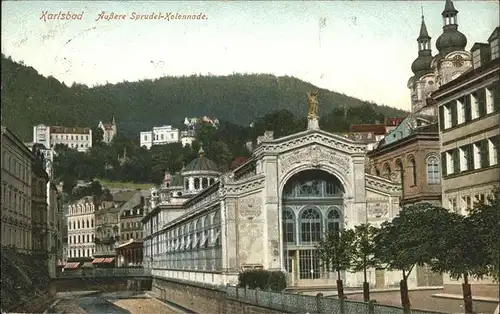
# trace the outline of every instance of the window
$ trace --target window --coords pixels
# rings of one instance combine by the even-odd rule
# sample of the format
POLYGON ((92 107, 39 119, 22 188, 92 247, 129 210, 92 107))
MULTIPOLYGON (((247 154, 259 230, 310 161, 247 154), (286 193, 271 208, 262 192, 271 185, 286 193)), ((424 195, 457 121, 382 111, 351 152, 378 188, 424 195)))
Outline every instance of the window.
POLYGON ((483 204, 485 201, 485 194, 479 193, 481 194, 476 194, 475 197, 475 203, 483 204))
POLYGON ((470 196, 462 196, 462 205, 461 207, 465 209, 467 211, 471 209, 472 207, 472 201, 470 196))
POLYGON ((411 185, 413 186, 417 185, 417 172, 415 160, 412 158, 411 157, 408 161, 409 165, 409 169, 411 176, 411 185))
POLYGON ((449 205, 449 209, 454 212, 457 213, 459 213, 459 210, 458 210, 456 198, 449 198, 448 201, 449 205))
POLYGON ((314 208, 310 208, 303 211, 300 217, 301 237, 301 242, 305 244, 310 243, 311 244, 320 240, 322 232, 321 231, 321 216, 318 210, 314 208))
POLYGON ((461 124, 465 122, 465 103, 463 98, 459 99, 457 99, 457 124, 461 124))
POLYGON ((448 128, 452 127, 452 111, 451 104, 449 103, 445 105, 444 106, 444 125, 444 129, 448 129, 448 128))
POLYGON ((488 140, 489 160, 489 164, 493 166, 494 165, 496 165, 500 163, 498 151, 499 151, 499 140, 500 136, 495 136, 497 137, 493 137, 488 140))
POLYGON ((486 114, 489 114, 495 111, 494 108, 494 99, 493 97, 494 93, 492 87, 488 87, 490 88, 486 88, 486 114))
POLYGON ((197 191, 200 187, 200 180, 199 178, 195 178, 194 181, 194 187, 197 191))
POLYGON ((500 54, 499 49, 499 39, 497 38, 493 40, 490 43, 491 54, 491 58, 492 60, 498 58, 500 54))
POLYGON ((383 175, 385 178, 390 180, 391 178, 391 169, 388 163, 387 162, 384 166, 384 173, 383 175))
POLYGON ((479 159, 479 164, 480 168, 488 167, 489 165, 489 159, 488 144, 488 140, 483 140, 476 143, 474 144, 477 146, 479 159))
POLYGON ((327 232, 332 232, 339 233, 340 231, 340 225, 341 219, 339 211, 336 209, 332 209, 328 212, 327 221, 327 232))
POLYGON ((295 222, 294 215, 292 211, 293 210, 286 208, 283 212, 283 232, 284 242, 290 244, 295 244, 295 222))
POLYGON ((440 182, 440 175, 439 162, 437 157, 433 156, 432 156, 427 159, 427 180, 428 184, 439 184, 440 182))

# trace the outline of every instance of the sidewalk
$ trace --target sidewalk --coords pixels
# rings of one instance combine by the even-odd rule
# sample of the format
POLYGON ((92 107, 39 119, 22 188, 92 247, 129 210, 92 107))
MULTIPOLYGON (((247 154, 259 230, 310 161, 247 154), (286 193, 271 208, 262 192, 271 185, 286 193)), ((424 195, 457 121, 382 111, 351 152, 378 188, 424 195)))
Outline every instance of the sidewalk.
MULTIPOLYGON (((437 293, 439 294, 434 294, 431 296, 437 298, 454 299, 461 300, 463 299, 463 295, 459 294, 441 293, 437 293)), ((500 299, 496 298, 480 296, 476 296, 472 296, 473 301, 479 301, 486 302, 499 303, 500 299)))

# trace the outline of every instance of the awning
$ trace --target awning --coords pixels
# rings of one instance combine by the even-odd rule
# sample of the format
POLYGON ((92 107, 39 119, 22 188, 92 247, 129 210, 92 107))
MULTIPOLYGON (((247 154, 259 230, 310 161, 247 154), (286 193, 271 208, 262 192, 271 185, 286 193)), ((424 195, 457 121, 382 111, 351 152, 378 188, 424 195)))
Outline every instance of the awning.
POLYGON ((66 269, 73 269, 78 268, 78 267, 80 264, 80 262, 71 262, 73 263, 68 263, 63 267, 66 269))
POLYGON ((114 258, 107 258, 102 262, 105 263, 112 263, 114 260, 114 258))
POLYGON ((105 259, 106 258, 97 258, 93 260, 92 263, 93 264, 99 263, 103 263, 105 259))

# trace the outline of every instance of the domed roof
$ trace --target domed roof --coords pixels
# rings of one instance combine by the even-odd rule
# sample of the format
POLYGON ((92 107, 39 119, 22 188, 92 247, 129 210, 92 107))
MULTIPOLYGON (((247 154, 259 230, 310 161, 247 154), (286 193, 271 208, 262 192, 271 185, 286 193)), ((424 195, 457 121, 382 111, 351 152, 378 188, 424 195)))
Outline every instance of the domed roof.
POLYGON ((430 55, 422 55, 416 58, 413 62, 411 66, 411 70, 416 76, 420 76, 426 73, 431 71, 431 65, 433 57, 429 54, 430 55))
POLYGON ((467 40, 466 36, 455 28, 451 28, 447 29, 445 28, 442 33, 437 39, 436 43, 436 47, 441 55, 445 55, 451 52, 456 51, 464 51, 467 44, 467 40))
POLYGON ((183 172, 198 171, 218 171, 218 166, 212 161, 204 156, 204 153, 203 148, 200 148, 199 153, 199 157, 193 160, 187 165, 183 171, 183 172))

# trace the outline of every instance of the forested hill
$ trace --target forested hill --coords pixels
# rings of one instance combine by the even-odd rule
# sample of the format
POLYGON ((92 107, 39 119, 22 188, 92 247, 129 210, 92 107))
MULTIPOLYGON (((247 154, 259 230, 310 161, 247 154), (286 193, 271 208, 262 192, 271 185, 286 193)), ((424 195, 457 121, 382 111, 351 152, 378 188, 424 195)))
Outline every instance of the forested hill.
MULTIPOLYGON (((52 77, 43 77, 34 69, 18 63, 2 55, 1 59, 2 101, 2 123, 8 126, 24 140, 31 140, 33 126, 40 123, 51 125, 80 126, 96 127, 100 119, 108 123, 115 112, 119 131, 128 136, 137 136, 140 131, 147 130, 153 126, 169 124, 180 126, 186 116, 191 117, 205 115, 245 126, 268 113, 286 109, 298 116, 305 116, 307 111, 307 100, 306 93, 313 85, 292 77, 279 77, 265 74, 214 76, 167 77, 154 80, 145 80, 137 82, 126 82, 89 88, 78 84, 68 87, 52 77)), ((375 112, 388 116, 402 116, 405 112, 386 106, 380 106, 338 93, 321 89, 318 98, 320 106, 320 116, 326 116, 335 108, 346 107, 372 106, 375 112)))

